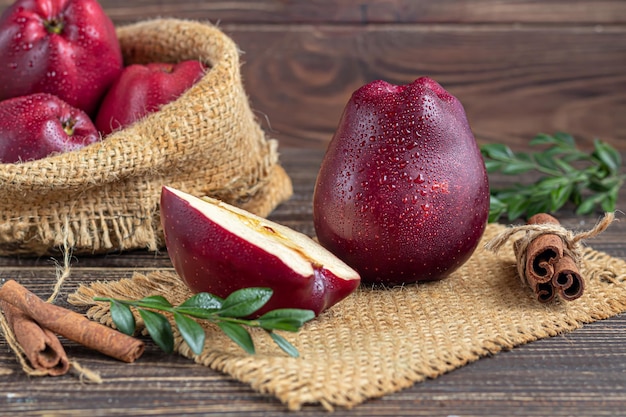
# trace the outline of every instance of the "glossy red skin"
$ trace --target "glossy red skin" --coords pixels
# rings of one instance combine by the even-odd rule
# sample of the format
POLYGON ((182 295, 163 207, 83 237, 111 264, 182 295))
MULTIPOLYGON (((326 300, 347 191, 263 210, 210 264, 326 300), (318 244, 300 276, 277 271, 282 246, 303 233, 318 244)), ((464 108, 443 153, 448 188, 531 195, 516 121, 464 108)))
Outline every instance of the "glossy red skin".
POLYGON ((306 277, 297 274, 274 255, 236 236, 208 219, 183 199, 163 187, 160 211, 168 254, 176 271, 190 289, 195 292, 207 292, 224 298, 234 291, 242 288, 255 287, 267 287, 273 289, 273 295, 266 305, 254 315, 258 316, 273 309, 284 308, 312 309, 316 315, 345 298, 359 286, 359 280, 344 280, 337 277, 325 268, 315 268, 313 275, 306 277))
POLYGON ((40 92, 50 93, 58 96, 70 104, 93 116, 106 90, 121 72, 123 64, 120 47, 113 24, 96 0, 19 0, 4 11, 0 21, 0 59, 2 66, 0 73, 0 100, 40 92), (55 18, 64 20, 64 28, 60 34, 51 33, 43 23, 55 18))
POLYGON ((53 153, 61 153, 79 149, 100 140, 100 136, 87 114, 71 106, 57 97, 49 94, 40 93, 32 95, 19 97, 0 102, 0 162, 5 163, 32 160, 43 158, 53 153), (69 122, 73 123, 73 134, 69 136, 62 125, 69 122))
POLYGON ((97 128, 105 135, 110 133, 114 130, 125 127, 146 115, 158 110, 161 106, 174 100, 181 95, 204 75, 205 69, 204 65, 195 59, 174 64, 166 63, 150 63, 146 65, 131 65, 125 68, 120 76, 110 88, 102 103, 95 122, 97 128))
POLYGON ((360 273, 363 283, 399 284, 442 279, 462 265, 474 251, 485 229, 489 207, 489 186, 484 164, 461 103, 430 78, 422 77, 408 85, 397 86, 381 81, 376 81, 362 87, 353 94, 345 109, 336 132, 327 150, 317 179, 314 196, 314 225, 320 243, 360 273))

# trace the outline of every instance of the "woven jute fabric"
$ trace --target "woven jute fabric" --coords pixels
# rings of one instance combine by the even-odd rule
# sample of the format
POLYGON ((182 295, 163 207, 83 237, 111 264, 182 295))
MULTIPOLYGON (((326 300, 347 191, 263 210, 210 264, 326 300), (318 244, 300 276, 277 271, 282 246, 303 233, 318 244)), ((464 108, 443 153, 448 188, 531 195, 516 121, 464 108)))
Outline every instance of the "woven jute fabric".
POLYGON ((250 106, 240 73, 239 51, 235 43, 215 26, 199 22, 174 19, 156 19, 119 27, 117 31, 126 65, 199 59, 208 66, 207 74, 179 98, 129 127, 107 136, 101 142, 79 150, 24 163, 0 164, 0 255, 49 253, 61 246, 71 247, 74 253, 90 252, 95 253, 139 248, 156 249, 163 244, 158 205, 162 185, 168 185, 198 196, 211 195, 263 216, 292 194, 292 183, 279 163, 276 141, 265 136, 250 106))
MULTIPOLYGON (((507 245, 497 256, 483 248, 483 244, 505 228, 501 225, 489 225, 481 244, 469 261, 445 280, 393 288, 361 288, 347 298, 304 326, 298 334, 284 334, 300 352, 300 358, 287 357, 262 331, 253 333, 257 354, 247 355, 212 325, 205 325, 207 341, 203 354, 195 356, 177 334, 175 351, 248 384, 255 390, 275 396, 291 410, 296 410, 307 404, 319 404, 328 409, 336 407, 352 407, 368 399, 395 392, 429 378, 434 378, 481 358, 526 343, 577 329, 585 323, 607 318, 626 310, 626 262, 589 248, 585 249, 580 272, 587 282, 586 293, 576 301, 540 304, 517 276, 512 245, 507 245)), ((110 282, 98 282, 82 286, 68 300, 76 306, 89 307, 87 314, 95 320, 111 325, 107 304, 92 302, 94 296, 134 298, 157 294, 163 295, 175 305, 191 295, 173 272, 161 271, 110 282)))

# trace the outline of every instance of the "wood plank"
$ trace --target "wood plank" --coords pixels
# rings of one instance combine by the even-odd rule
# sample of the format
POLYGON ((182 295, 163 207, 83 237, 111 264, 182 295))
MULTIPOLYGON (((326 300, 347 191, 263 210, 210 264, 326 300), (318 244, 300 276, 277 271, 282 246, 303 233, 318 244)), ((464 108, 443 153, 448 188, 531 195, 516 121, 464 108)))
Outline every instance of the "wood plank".
MULTIPOLYGON (((461 1, 457 0, 422 1, 406 0, 368 0, 364 1, 304 0, 242 0, 220 1, 190 0, 175 2, 166 2, 158 0, 100 0, 102 5, 116 22, 130 22, 151 17, 168 16, 195 19, 208 19, 214 22, 233 23, 320 23, 325 22, 348 23, 412 23, 435 22, 496 23, 560 23, 609 24, 624 23, 626 19, 626 3, 619 0, 570 1, 564 0, 552 0, 548 2, 533 0, 516 1, 492 0, 461 1)), ((0 5, 9 4, 11 0, 1 0, 0 5)))
POLYGON ((353 91, 367 82, 380 78, 395 83, 407 83, 422 75, 431 76, 462 101, 476 136, 480 142, 507 142, 522 147, 538 132, 567 131, 580 138, 583 145, 589 146, 594 138, 601 138, 622 149, 626 148, 626 70, 626 27, 603 30, 581 27, 568 29, 530 26, 486 25, 481 27, 462 25, 430 25, 408 26, 387 25, 350 27, 324 26, 262 26, 224 25, 223 29, 236 41, 244 52, 242 69, 245 85, 254 107, 269 134, 280 140, 282 145, 324 148, 332 136, 344 106, 353 91))

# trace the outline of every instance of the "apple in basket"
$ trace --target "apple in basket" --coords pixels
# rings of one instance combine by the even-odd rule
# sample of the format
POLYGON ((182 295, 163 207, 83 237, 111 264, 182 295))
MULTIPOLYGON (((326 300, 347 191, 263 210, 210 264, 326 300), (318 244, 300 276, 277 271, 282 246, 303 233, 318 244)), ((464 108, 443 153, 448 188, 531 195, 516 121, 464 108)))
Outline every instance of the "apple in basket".
POLYGON ((165 63, 155 62, 144 65, 136 64, 126 67, 108 91, 98 112, 95 122, 96 127, 104 136, 113 131, 127 126, 148 114, 157 111, 163 105, 175 100, 205 75, 206 67, 198 60, 188 60, 177 63, 165 63))
POLYGON ((122 71, 123 63, 121 51, 113 23, 96 0, 18 0, 6 9, 0 18, 0 59, 2 66, 0 73, 0 100, 41 92, 56 95, 71 105, 84 111, 92 117, 106 90, 122 71))
POLYGON ((307 236, 292 229, 215 199, 206 197, 202 199, 169 187, 162 187, 160 211, 167 249, 175 270, 190 289, 196 292, 207 292, 224 298, 237 289, 251 287, 266 287, 274 290, 271 299, 257 314, 280 308, 296 308, 313 310, 316 315, 345 298, 359 286, 360 280, 358 273, 307 236))
POLYGON ((71 106, 56 96, 44 93, 39 93, 26 96, 17 97, 0 102, 0 162, 7 163, 39 159, 54 153, 61 153, 79 149, 100 140, 100 136, 87 114, 80 110, 71 106))
POLYGON ((373 81, 354 92, 346 107, 323 160, 316 183, 313 204, 315 229, 320 243, 358 271, 363 281, 390 285, 442 279, 463 264, 471 255, 477 246, 486 226, 489 208, 489 187, 485 166, 461 103, 431 78, 422 77, 407 85, 393 85, 383 81, 373 81))

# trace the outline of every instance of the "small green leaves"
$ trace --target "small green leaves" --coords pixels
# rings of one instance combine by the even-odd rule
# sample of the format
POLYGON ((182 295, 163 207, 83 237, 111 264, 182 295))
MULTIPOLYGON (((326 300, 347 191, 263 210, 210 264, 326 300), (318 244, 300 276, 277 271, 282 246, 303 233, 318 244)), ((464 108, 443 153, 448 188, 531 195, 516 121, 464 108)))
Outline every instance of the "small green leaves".
POLYGON ((250 315, 261 308, 270 298, 273 290, 265 288, 244 288, 230 294, 223 302, 220 315, 226 317, 245 317, 250 315))
POLYGON ((145 309, 138 309, 140 315, 144 322, 146 329, 154 341, 161 349, 167 353, 172 353, 174 345, 173 340, 173 335, 171 325, 167 318, 161 314, 145 309))
POLYGON ((206 336, 204 329, 195 319, 207 320, 214 323, 232 340, 248 353, 255 354, 255 347, 252 338, 246 327, 257 327, 266 331, 277 345, 290 356, 297 357, 299 352, 283 337, 274 332, 276 330, 296 332, 308 321, 315 317, 314 311, 297 309, 279 309, 268 312, 256 319, 246 319, 265 305, 274 292, 267 288, 245 288, 233 292, 225 299, 206 293, 196 294, 175 307, 163 296, 151 296, 138 300, 121 300, 96 296, 95 301, 106 301, 110 303, 111 318, 119 330, 127 334, 133 334, 137 325, 131 307, 135 308, 143 321, 147 331, 156 344, 168 354, 174 350, 174 340, 172 326, 167 317, 156 311, 162 311, 170 314, 183 339, 195 354, 200 354, 204 348, 206 336))
POLYGON ((488 173, 499 172, 506 175, 518 175, 533 171, 542 174, 533 184, 517 184, 501 189, 491 189, 489 221, 494 222, 504 215, 511 221, 523 216, 529 217, 540 212, 555 212, 569 202, 573 203, 576 208, 576 213, 582 215, 589 214, 598 208, 607 211, 614 211, 618 193, 626 177, 620 174, 621 162, 621 155, 610 145, 599 140, 594 140, 594 151, 589 154, 578 149, 572 136, 566 133, 558 132, 553 135, 539 134, 529 142, 531 146, 544 146, 543 150, 531 153, 513 152, 508 146, 501 144, 490 144, 481 146, 481 151, 488 173))
POLYGON ((110 309, 111 317, 113 321, 121 332, 128 335, 132 335, 134 331, 136 326, 135 319, 131 311, 130 307, 125 304, 112 300, 110 309))

